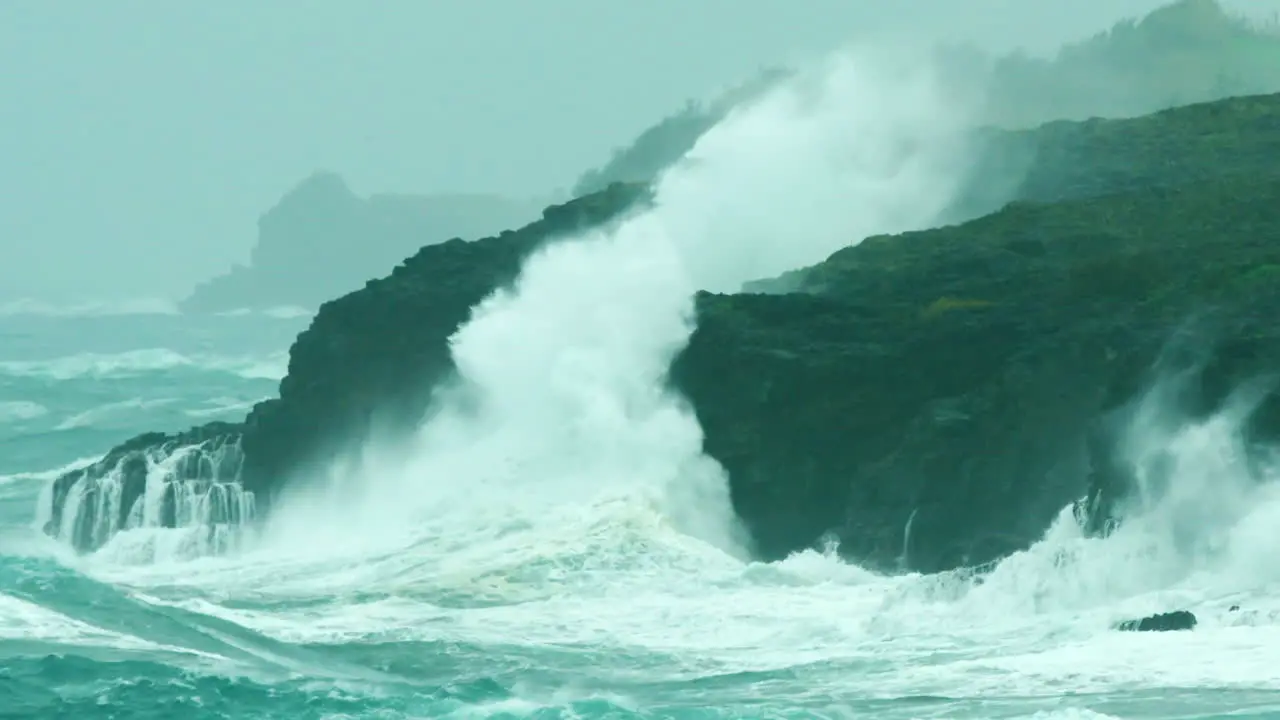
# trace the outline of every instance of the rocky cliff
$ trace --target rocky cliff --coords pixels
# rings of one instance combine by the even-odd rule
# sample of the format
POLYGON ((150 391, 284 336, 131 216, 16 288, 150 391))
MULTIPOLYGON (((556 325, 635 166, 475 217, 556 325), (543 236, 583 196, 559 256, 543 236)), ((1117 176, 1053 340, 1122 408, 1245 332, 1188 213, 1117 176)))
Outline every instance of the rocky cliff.
POLYGON ((339 175, 323 172, 307 177, 258 220, 258 239, 247 265, 240 265, 197 286, 180 305, 188 313, 220 312, 246 308, 297 306, 312 309, 324 301, 358 288, 368 278, 382 275, 420 247, 459 237, 473 239, 525 224, 537 216, 538 208, 531 202, 485 195, 446 195, 424 196, 381 194, 363 198, 356 195, 339 175))
MULTIPOLYGON (((820 294, 701 296, 698 330, 674 369, 675 380, 693 403, 706 433, 706 450, 730 471, 735 505, 765 552, 782 553, 813 542, 823 532, 838 539, 843 553, 879 566, 934 570, 989 561, 1034 542, 1063 507, 1092 492, 1091 525, 1102 527, 1129 479, 1108 455, 1109 419, 1159 378, 1155 361, 1168 349, 1178 367, 1194 373, 1181 409, 1191 419, 1220 409, 1233 389, 1280 369, 1280 272, 1280 178, 1225 180, 1049 204, 1018 203, 985 218, 955 227, 870 240, 840 252, 815 270, 823 276, 820 294), (1169 348, 1182 331, 1194 334, 1169 348)), ((1256 441, 1278 440, 1274 397, 1255 416, 1256 441)))
MULTIPOLYGON (((699 296, 697 332, 672 368, 672 383, 691 400, 706 432, 705 449, 729 470, 733 502, 765 557, 777 557, 834 536, 847 556, 881 567, 930 570, 988 561, 1032 542, 1056 513, 1076 500, 1092 528, 1104 529, 1126 495, 1131 474, 1109 446, 1111 424, 1157 375, 1157 361, 1184 327, 1208 332, 1185 365, 1193 379, 1182 399, 1190 416, 1213 411, 1236 386, 1280 366, 1280 333, 1270 323, 1280 309, 1280 95, 1182 108, 1135 120, 1056 125, 996 141, 1034 150, 1005 191, 1024 198, 972 222, 922 232, 870 239, 795 277, 796 293, 699 296)), ((473 242, 454 241, 424 248, 385 277, 326 305, 294 345, 279 398, 257 406, 242 426, 218 428, 216 435, 239 438, 244 460, 236 478, 263 512, 282 483, 373 433, 393 434, 418 423, 435 388, 452 370, 447 340, 479 299, 512 279, 531 250, 582 227, 612 220, 646 198, 644 186, 615 185, 600 193, 546 211, 543 219, 520 230, 473 242)), ((49 532, 78 525, 66 517, 75 491, 115 472, 108 461, 73 480, 59 480, 62 518, 49 532)), ((1274 438, 1273 403, 1264 400, 1250 431, 1258 444, 1274 438)), ((92 549, 100 536, 75 534, 67 539, 92 549)), ((168 437, 135 441, 150 447, 184 440, 168 437)), ((1001 193, 983 191, 980 201, 999 206, 1001 193)))

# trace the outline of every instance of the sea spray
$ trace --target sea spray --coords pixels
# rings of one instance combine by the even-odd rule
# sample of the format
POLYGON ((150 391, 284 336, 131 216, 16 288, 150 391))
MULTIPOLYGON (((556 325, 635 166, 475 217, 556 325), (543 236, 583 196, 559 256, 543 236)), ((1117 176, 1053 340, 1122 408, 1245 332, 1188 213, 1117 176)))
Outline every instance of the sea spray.
POLYGON ((37 522, 44 532, 83 551, 95 551, 104 558, 124 562, 150 562, 224 553, 238 546, 244 529, 255 519, 255 497, 240 485, 240 469, 243 458, 238 437, 219 437, 189 444, 174 440, 156 447, 138 448, 91 463, 55 480, 41 498, 42 505, 37 522))
POLYGON ((965 168, 965 115, 939 85, 929 61, 879 49, 840 54, 736 111, 706 134, 686 157, 656 182, 653 206, 620 222, 547 247, 528 259, 516 284, 487 298, 449 341, 460 381, 431 409, 408 458, 363 457, 358 479, 339 472, 347 491, 295 499, 282 507, 276 528, 295 545, 305 531, 305 547, 346 547, 405 532, 463 546, 538 527, 564 527, 569 518, 588 516, 606 524, 638 511, 734 555, 750 550, 731 508, 724 470, 701 451, 702 432, 690 407, 666 388, 666 372, 693 330, 693 296, 698 290, 735 291, 744 282, 820 261, 833 251, 873 234, 926 227, 952 200, 965 168))
POLYGON ((1245 429, 1265 387, 1248 383, 1231 394, 1217 411, 1205 417, 1192 416, 1178 400, 1181 390, 1196 379, 1194 371, 1164 373, 1134 402, 1133 411, 1117 429, 1116 450, 1132 473, 1132 496, 1119 510, 1121 523, 1106 536, 1090 535, 1072 508, 1064 508, 1043 539, 1030 548, 1002 560, 986 573, 949 572, 920 581, 936 587, 959 581, 950 600, 962 600, 950 609, 989 623, 996 616, 1023 617, 1121 607, 1134 616, 1177 609, 1201 601, 1194 588, 1246 593, 1280 580, 1280 564, 1272 560, 1279 547, 1272 525, 1280 515, 1280 472, 1247 443, 1245 429))

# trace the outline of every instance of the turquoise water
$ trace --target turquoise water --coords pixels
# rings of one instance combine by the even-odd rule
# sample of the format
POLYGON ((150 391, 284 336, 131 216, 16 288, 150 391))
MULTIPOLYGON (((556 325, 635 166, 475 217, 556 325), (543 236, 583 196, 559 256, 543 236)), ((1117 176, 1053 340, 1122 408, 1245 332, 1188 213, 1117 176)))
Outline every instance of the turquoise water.
MULTIPOLYGON (((459 494, 448 524, 393 535, 370 526, 304 536, 290 530, 255 538, 229 557, 202 557, 164 552, 166 530, 128 530, 96 555, 79 557, 33 530, 40 495, 57 468, 92 457, 134 433, 240 416, 248 403, 273 392, 289 339, 308 319, 235 316, 199 321, 162 315, 91 318, 6 317, 0 323, 0 630, 0 718, 421 718, 448 717, 623 718, 1280 718, 1280 563, 1275 552, 1280 503, 1260 492, 1215 530, 1225 544, 1213 557, 1185 558, 1153 518, 1132 535, 1087 542, 1066 518, 1031 552, 1009 559, 980 582, 970 575, 880 577, 812 551, 772 565, 744 562, 677 531, 653 505, 621 497, 570 506, 547 523, 495 526, 459 494), (1195 632, 1160 635, 1119 634, 1108 628, 1121 618, 1175 607, 1191 607, 1203 622, 1195 632)), ((1210 427, 1180 441, 1201 475, 1213 475, 1222 433, 1210 427)), ((293 523, 321 517, 299 510, 293 523)))

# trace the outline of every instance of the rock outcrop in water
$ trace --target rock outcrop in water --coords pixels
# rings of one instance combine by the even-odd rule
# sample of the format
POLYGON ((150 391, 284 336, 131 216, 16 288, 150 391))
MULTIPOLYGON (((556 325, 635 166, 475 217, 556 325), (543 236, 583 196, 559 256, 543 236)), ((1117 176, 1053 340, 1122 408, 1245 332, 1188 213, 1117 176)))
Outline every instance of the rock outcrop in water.
POLYGON ((530 202, 484 195, 451 195, 421 196, 382 194, 361 198, 353 193, 342 178, 332 173, 317 173, 301 182, 258 220, 259 237, 247 266, 235 265, 230 271, 201 284, 180 304, 187 313, 225 312, 246 308, 302 307, 310 309, 327 300, 358 288, 366 279, 383 274, 421 246, 459 237, 473 239, 525 224, 537 216, 537 206, 530 202))
POLYGON ((1128 632, 1163 632, 1192 630, 1197 626, 1198 620, 1194 614, 1185 610, 1179 610, 1166 613, 1161 613, 1138 619, 1124 621, 1118 624, 1116 629, 1128 632))
MULTIPOLYGON (((1082 498, 1079 513, 1100 532, 1119 514, 1132 474, 1109 444, 1109 425, 1154 378, 1161 357, 1194 376, 1181 400, 1188 417, 1212 413, 1234 389, 1280 365, 1280 137, 1280 95, 1181 108, 1134 120, 1055 124, 1030 134, 993 136, 985 161, 1015 181, 962 198, 966 214, 991 213, 961 225, 864 241, 786 280, 798 292, 699 296, 697 332, 672 369, 671 380, 692 402, 706 432, 705 449, 730 471, 733 502, 765 558, 775 558, 834 537, 844 555, 877 567, 934 570, 987 562, 1031 543, 1063 508, 1082 498), (1197 332, 1188 357, 1169 342, 1188 328, 1197 332), (990 148, 1015 148, 1004 158, 990 148)), ((645 197, 643 186, 614 185, 605 191, 546 211, 543 221, 493 238, 428 246, 383 278, 326 305, 294 345, 280 397, 257 406, 242 426, 205 431, 243 437, 241 479, 262 512, 282 483, 371 434, 392 434, 417 426, 436 386, 453 370, 446 340, 483 296, 514 279, 525 256, 554 238, 616 218, 645 197)), ((1280 408, 1268 397, 1254 414, 1249 436, 1261 444, 1280 435, 1280 408)), ((100 536, 75 534, 68 538, 84 549, 97 546, 100 536)))

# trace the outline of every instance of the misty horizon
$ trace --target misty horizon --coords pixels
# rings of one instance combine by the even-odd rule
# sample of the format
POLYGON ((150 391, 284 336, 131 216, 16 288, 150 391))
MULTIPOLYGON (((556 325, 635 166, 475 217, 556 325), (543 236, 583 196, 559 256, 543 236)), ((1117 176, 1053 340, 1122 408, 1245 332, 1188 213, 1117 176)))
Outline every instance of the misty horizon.
MULTIPOLYGON (((0 303, 26 297, 52 302, 182 297, 196 284, 248 259, 259 217, 313 171, 338 172, 358 194, 487 194, 538 200, 562 197, 585 171, 600 166, 618 148, 692 98, 707 98, 769 66, 799 63, 861 38, 882 37, 970 43, 987 52, 1043 54, 1166 4, 1160 0, 1043 3, 1035 9, 1009 0, 985 0, 957 14, 939 0, 896 14, 863 2, 824 0, 800 6, 766 0, 743 5, 716 0, 692 6, 672 0, 617 8, 564 0, 554 8, 493 0, 445 6, 387 2, 376 13, 357 3, 329 3, 322 12, 298 3, 158 6, 135 0, 112 3, 14 4, 0 8, 0 62, 17 70, 0 79, 8 129, 0 138, 0 303)), ((1263 16, 1280 9, 1280 0, 1225 3, 1263 16)))

